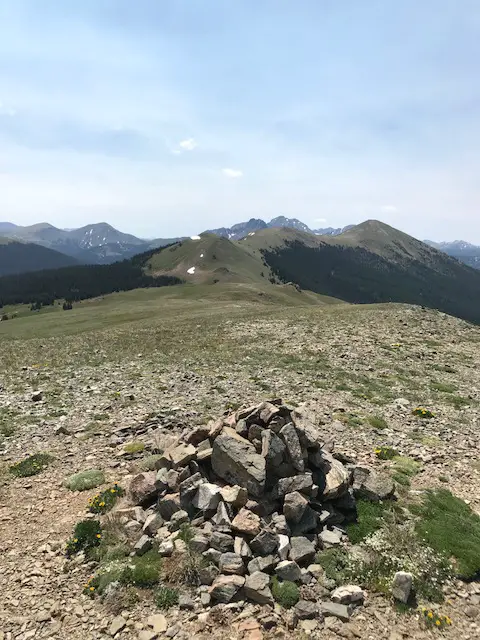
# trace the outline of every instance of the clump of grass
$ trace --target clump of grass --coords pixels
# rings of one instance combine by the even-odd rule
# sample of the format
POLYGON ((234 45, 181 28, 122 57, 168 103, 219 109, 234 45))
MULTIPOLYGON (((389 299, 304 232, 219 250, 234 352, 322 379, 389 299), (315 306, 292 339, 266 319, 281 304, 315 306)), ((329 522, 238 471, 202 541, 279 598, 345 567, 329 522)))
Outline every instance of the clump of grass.
POLYGON ((122 584, 129 584, 135 586, 147 588, 156 585, 160 579, 160 572, 162 564, 162 560, 157 551, 152 549, 142 556, 134 558, 126 567, 121 577, 122 584))
POLYGON ((392 476, 395 481, 404 486, 410 486, 410 479, 420 471, 421 466, 418 462, 407 456, 396 456, 393 460, 393 472, 392 476))
POLYGON ((72 491, 83 491, 92 489, 104 483, 105 481, 104 473, 100 470, 90 469, 72 475, 65 480, 65 484, 66 488, 72 491))
POLYGON ((417 533, 428 545, 438 553, 452 560, 455 571, 461 577, 468 579, 475 578, 480 572, 480 516, 474 513, 466 503, 452 495, 447 489, 442 488, 435 490, 428 491, 419 505, 411 507, 414 513, 419 516, 416 526, 417 533))
POLYGON ((178 604, 179 597, 179 593, 177 589, 166 586, 162 586, 157 589, 155 596, 155 601, 157 606, 161 609, 168 609, 178 604))
POLYGON ((68 558, 79 551, 88 551, 96 547, 100 544, 102 537, 102 532, 100 523, 96 520, 83 520, 76 524, 72 537, 67 541, 66 548, 66 554, 68 558))
POLYGON ((130 455, 138 454, 143 452, 145 448, 145 444, 143 442, 139 441, 133 441, 124 445, 124 452, 130 455))
POLYGON ((188 548, 195 535, 194 530, 190 523, 183 523, 180 527, 178 538, 184 541, 188 548))
POLYGON ((426 625, 427 627, 432 628, 443 629, 451 625, 452 621, 450 617, 445 615, 441 615, 430 609, 422 608, 422 611, 426 625))
POLYGON ((387 446, 383 446, 375 448, 375 454, 379 459, 384 460, 391 460, 397 456, 398 456, 398 451, 391 447, 387 446))
POLYGON ((160 454, 153 454, 146 457, 139 461, 138 465, 141 471, 150 471, 155 470, 156 462, 163 456, 160 454))
POLYGON ((418 408, 413 409, 412 413, 413 415, 423 419, 430 419, 435 417, 435 414, 431 411, 427 409, 420 407, 416 407, 418 408))
POLYGON ((338 585, 344 583, 346 570, 349 564, 349 557, 347 552, 343 549, 330 548, 318 553, 316 557, 316 562, 324 569, 325 575, 328 579, 333 581, 338 585))
POLYGON ((300 600, 300 594, 299 587, 294 582, 286 581, 281 581, 275 576, 272 581, 272 593, 274 600, 284 608, 292 608, 300 600))
POLYGON ((10 466, 10 473, 18 477, 28 477, 36 475, 42 472, 54 459, 54 457, 46 453, 38 453, 30 456, 29 457, 10 466))
POLYGON ((104 514, 111 510, 115 504, 118 498, 124 495, 122 487, 115 483, 113 486, 98 494, 88 501, 88 509, 91 513, 100 514, 104 514))
POLYGON ((368 421, 373 428, 379 429, 383 429, 387 427, 388 425, 386 421, 383 417, 376 415, 372 415, 368 417, 368 421))
POLYGON ((362 500, 357 500, 357 521, 347 525, 347 533, 352 544, 357 544, 369 536, 381 527, 384 521, 383 519, 387 508, 386 504, 381 502, 373 502, 362 500))
POLYGON ((431 387, 434 390, 444 393, 454 393, 456 388, 452 385, 439 382, 432 382, 431 387))

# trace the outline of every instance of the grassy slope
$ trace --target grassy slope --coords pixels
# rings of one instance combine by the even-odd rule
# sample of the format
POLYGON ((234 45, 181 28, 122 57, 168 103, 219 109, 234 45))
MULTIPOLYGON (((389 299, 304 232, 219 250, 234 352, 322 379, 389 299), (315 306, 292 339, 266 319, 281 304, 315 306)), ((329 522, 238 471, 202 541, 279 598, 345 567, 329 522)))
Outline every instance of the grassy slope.
POLYGON ((263 265, 260 258, 246 251, 238 244, 212 234, 203 234, 199 240, 188 239, 158 252, 149 259, 146 266, 147 273, 153 275, 166 274, 175 275, 193 283, 212 283, 215 279, 224 282, 262 282, 269 277, 269 269, 263 265), (195 267, 194 275, 186 273, 191 267, 195 267))
POLYGON ((300 293, 293 287, 288 285, 220 283, 216 285, 194 285, 189 284, 155 289, 137 289, 77 303, 72 311, 65 311, 58 305, 44 307, 40 312, 31 312, 26 305, 6 307, 1 311, 8 314, 17 313, 18 317, 7 322, 0 322, 0 338, 22 338, 71 335, 133 322, 154 320, 158 316, 171 318, 221 314, 228 308, 243 311, 250 309, 267 311, 274 307, 278 309, 322 305, 341 304, 338 300, 306 291, 300 293))

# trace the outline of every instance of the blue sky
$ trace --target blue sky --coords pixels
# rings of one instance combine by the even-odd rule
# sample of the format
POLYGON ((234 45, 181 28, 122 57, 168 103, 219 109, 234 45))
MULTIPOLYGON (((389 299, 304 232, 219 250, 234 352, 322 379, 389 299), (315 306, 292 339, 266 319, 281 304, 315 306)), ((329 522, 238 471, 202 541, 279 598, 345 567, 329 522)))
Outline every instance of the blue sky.
POLYGON ((44 220, 66 228, 104 220, 125 231, 146 237, 188 234, 254 217, 295 216, 314 227, 341 226, 375 217, 420 237, 439 240, 461 238, 480 244, 480 4, 476 0, 140 0, 0 0, 0 219, 27 225, 44 220))

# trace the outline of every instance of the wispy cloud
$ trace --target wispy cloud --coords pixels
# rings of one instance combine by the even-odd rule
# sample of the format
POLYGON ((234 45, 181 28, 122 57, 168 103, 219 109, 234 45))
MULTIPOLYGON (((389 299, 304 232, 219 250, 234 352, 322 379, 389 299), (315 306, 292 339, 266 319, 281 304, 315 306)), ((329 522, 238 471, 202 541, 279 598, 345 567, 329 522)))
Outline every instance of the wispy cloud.
POLYGON ((326 223, 327 221, 327 219, 325 218, 316 218, 315 217, 314 222, 319 223, 326 223))
POLYGON ((193 138, 190 138, 183 140, 179 143, 179 147, 184 150, 187 151, 193 151, 198 145, 195 139, 193 138))
POLYGON ((235 179, 240 178, 243 176, 243 171, 235 169, 229 168, 223 168, 222 171, 225 176, 229 178, 235 179))
POLYGON ((398 212, 398 208, 394 205, 388 204, 390 205, 385 205, 381 206, 381 212, 387 214, 392 213, 396 213, 398 212))

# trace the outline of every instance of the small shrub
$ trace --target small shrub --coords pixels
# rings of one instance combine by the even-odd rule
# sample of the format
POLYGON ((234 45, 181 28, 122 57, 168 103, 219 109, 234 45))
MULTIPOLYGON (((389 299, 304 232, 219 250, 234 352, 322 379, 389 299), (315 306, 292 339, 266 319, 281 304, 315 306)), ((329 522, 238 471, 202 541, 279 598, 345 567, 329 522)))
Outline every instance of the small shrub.
POLYGON ((368 417, 368 421, 373 428, 379 429, 383 429, 387 427, 388 425, 386 421, 383 417, 377 415, 373 415, 368 417))
POLYGON ((123 489, 119 485, 115 484, 111 488, 107 489, 89 500, 88 505, 88 509, 91 513, 100 514, 104 514, 111 510, 115 504, 118 498, 124 495, 123 489))
POLYGON ((404 486, 410 486, 410 479, 420 471, 421 466, 418 462, 407 456, 396 456, 393 460, 393 471, 392 478, 398 483, 404 486))
POLYGON ((275 601, 285 608, 291 608, 300 600, 300 594, 299 588, 294 582, 286 581, 280 582, 277 577, 274 577, 272 583, 272 594, 275 601))
POLYGON ((155 470, 155 466, 157 462, 162 456, 161 454, 153 454, 146 457, 139 461, 138 465, 141 471, 150 471, 155 470))
POLYGON ((423 419, 430 419, 435 417, 435 414, 431 411, 427 409, 420 407, 416 407, 412 412, 413 415, 423 419))
POLYGON ((423 608, 422 611, 425 621, 427 627, 432 628, 442 629, 451 625, 452 621, 448 616, 444 615, 440 615, 431 609, 423 608))
POLYGON ((383 523, 383 519, 385 514, 386 504, 381 502, 373 502, 362 500, 357 500, 357 522, 348 524, 347 527, 347 533, 352 544, 357 544, 369 536, 381 527, 383 523))
POLYGON ((330 548, 320 552, 316 558, 316 562, 324 569, 325 575, 329 580, 333 580, 338 585, 339 585, 345 582, 345 573, 349 563, 349 557, 347 552, 343 549, 330 548))
POLYGON ((446 384, 438 382, 433 382, 430 387, 434 390, 445 393, 453 393, 455 392, 455 388, 454 386, 450 384, 446 384))
POLYGON ((161 609, 168 609, 178 604, 179 597, 179 593, 177 589, 165 586, 161 586, 155 593, 155 601, 157 606, 161 609))
POLYGON ((140 441, 135 441, 125 444, 124 449, 125 453, 132 455, 140 453, 144 451, 145 447, 144 443, 140 441))
POLYGON ((185 584, 190 585, 197 585, 199 582, 199 569, 207 565, 207 560, 199 554, 191 551, 187 546, 187 553, 175 553, 169 558, 164 558, 163 571, 166 579, 169 583, 181 585, 185 584))
POLYGON ((381 447, 377 447, 375 450, 375 454, 379 459, 384 460, 391 460, 395 457, 398 456, 398 451, 391 447, 387 446, 383 446, 381 447))
POLYGON ((144 555, 133 559, 125 568, 121 578, 122 584, 128 584, 139 587, 148 588, 158 584, 160 577, 160 571, 162 563, 162 559, 155 550, 151 550, 144 555))
POLYGON ((180 527, 178 538, 184 541, 188 548, 195 535, 194 530, 190 523, 183 523, 180 527))
POLYGON ((65 480, 65 487, 72 491, 83 491, 92 489, 104 483, 105 481, 104 473, 101 470, 92 469, 74 474, 65 480))
POLYGON ((68 557, 80 551, 87 551, 96 547, 100 544, 102 537, 102 532, 100 524, 97 520, 84 520, 76 524, 73 535, 67 542, 66 549, 66 554, 68 557))
POLYGON ((428 491, 420 504, 410 508, 419 516, 416 526, 417 533, 432 549, 448 558, 452 559, 455 571, 461 578, 473 578, 480 573, 480 517, 462 500, 452 495, 447 489, 442 488, 432 491, 428 491))
POLYGON ((40 473, 53 461, 54 457, 46 453, 38 453, 30 456, 29 457, 10 466, 10 472, 17 477, 28 477, 36 475, 40 473))

